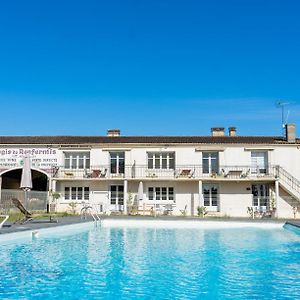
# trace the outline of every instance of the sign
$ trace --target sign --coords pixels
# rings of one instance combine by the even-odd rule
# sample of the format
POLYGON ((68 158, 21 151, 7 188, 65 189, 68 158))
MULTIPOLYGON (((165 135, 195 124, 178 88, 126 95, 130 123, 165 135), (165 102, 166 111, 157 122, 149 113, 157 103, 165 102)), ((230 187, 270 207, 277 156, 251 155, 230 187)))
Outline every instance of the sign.
POLYGON ((24 156, 29 156, 31 161, 31 167, 41 169, 48 169, 58 165, 58 150, 50 148, 0 148, 0 168, 4 169, 14 168, 23 166, 23 160, 24 156))

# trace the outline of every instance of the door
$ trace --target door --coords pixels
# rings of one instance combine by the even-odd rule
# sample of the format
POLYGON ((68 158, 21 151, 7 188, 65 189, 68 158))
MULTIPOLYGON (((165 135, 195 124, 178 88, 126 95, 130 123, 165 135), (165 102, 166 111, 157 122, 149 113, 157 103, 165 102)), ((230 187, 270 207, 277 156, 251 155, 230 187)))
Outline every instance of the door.
POLYGON ((125 153, 123 152, 110 152, 110 173, 117 176, 120 175, 120 176, 124 176, 125 170, 125 153))
POLYGON ((110 210, 113 211, 124 211, 124 186, 122 185, 111 185, 110 188, 110 210))
POLYGON ((203 163, 203 174, 218 174, 219 172, 219 153, 217 152, 203 152, 202 165, 203 163))
POLYGON ((219 199, 218 186, 213 184, 207 184, 203 185, 203 190, 204 206, 206 207, 207 211, 211 211, 215 212, 219 211, 219 199))
POLYGON ((251 173, 254 174, 267 174, 268 172, 268 159, 267 152, 251 152, 251 173))
POLYGON ((269 186, 266 184, 255 184, 257 185, 252 185, 253 203, 253 205, 257 210, 262 211, 267 211, 269 208, 269 186))

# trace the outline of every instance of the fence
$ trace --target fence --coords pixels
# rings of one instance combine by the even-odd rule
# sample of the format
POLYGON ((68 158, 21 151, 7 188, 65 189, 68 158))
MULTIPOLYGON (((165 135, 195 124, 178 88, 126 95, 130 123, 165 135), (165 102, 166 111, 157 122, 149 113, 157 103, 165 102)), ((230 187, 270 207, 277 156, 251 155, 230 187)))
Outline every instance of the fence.
POLYGON ((2 191, 1 189, 0 202, 0 210, 7 212, 15 209, 15 207, 12 202, 12 198, 17 198, 24 206, 27 210, 32 211, 44 211, 47 209, 48 199, 48 192, 40 191, 29 191, 25 193, 24 191, 18 190, 9 190, 3 189, 2 191))

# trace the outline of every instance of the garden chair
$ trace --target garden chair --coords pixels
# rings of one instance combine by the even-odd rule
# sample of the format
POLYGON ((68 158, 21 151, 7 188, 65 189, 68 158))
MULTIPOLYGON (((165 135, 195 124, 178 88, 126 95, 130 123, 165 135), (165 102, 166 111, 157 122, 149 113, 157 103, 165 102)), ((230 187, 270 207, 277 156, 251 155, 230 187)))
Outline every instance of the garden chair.
POLYGON ((180 211, 182 215, 182 216, 186 216, 187 212, 187 206, 186 204, 183 210, 180 210, 180 211))
MULTIPOLYGON (((20 201, 20 200, 16 198, 12 198, 12 202, 15 207, 24 215, 24 218, 18 222, 22 223, 20 224, 24 224, 28 222, 33 220, 34 219, 41 215, 39 214, 33 214, 27 210, 24 206, 20 201)), ((49 222, 52 223, 56 223, 59 222, 55 219, 54 219, 52 215, 49 215, 49 222)))

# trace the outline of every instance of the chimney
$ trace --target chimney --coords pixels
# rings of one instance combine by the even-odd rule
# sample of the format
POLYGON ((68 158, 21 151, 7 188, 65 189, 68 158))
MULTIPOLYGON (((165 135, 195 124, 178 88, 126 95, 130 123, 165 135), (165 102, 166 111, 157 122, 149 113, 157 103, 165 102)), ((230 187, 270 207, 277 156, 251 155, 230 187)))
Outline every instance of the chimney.
POLYGON ((232 137, 236 136, 237 129, 235 128, 237 127, 229 127, 229 136, 232 137))
POLYGON ((107 130, 107 136, 110 137, 116 137, 120 136, 121 131, 118 129, 111 129, 107 130))
POLYGON ((211 128, 211 135, 215 137, 219 136, 223 136, 225 135, 225 131, 224 127, 213 127, 215 128, 211 128))
POLYGON ((285 126, 286 134, 286 138, 287 142, 291 143, 295 143, 296 141, 296 125, 294 124, 286 124, 285 126))

